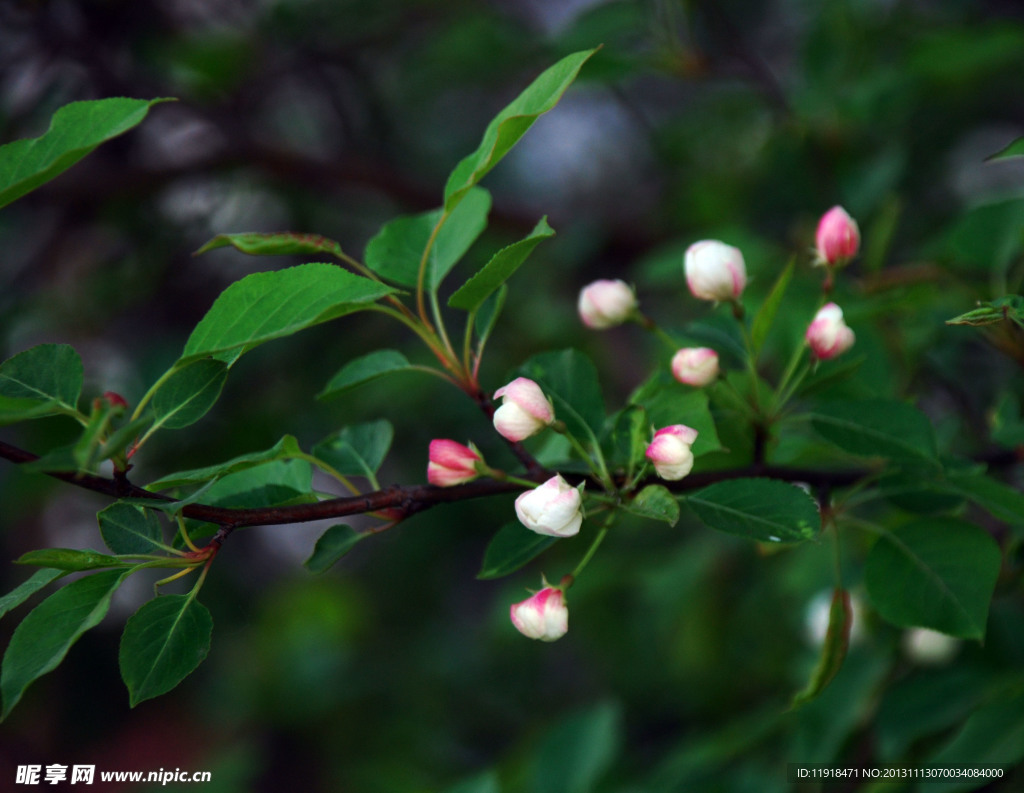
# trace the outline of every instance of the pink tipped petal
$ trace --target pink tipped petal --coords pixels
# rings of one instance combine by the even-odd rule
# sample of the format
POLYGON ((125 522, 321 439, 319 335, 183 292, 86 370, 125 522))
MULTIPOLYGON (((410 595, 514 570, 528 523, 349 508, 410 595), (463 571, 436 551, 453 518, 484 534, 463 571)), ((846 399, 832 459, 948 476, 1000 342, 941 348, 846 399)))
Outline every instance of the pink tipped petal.
POLYGON ((835 206, 823 215, 819 222, 816 235, 817 258, 819 263, 831 266, 842 266, 854 257, 859 249, 860 239, 859 227, 854 219, 840 206, 835 206))
POLYGON ((510 607, 510 619, 518 631, 529 638, 545 641, 554 641, 566 634, 568 630, 568 611, 562 591, 552 587, 546 587, 531 597, 510 607))

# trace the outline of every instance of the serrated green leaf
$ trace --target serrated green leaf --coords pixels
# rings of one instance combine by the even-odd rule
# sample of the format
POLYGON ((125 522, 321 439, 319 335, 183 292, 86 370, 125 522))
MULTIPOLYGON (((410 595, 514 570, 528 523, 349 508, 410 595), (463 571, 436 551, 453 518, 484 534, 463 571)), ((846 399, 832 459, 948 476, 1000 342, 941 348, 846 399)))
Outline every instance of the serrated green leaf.
POLYGON ((223 291, 189 337, 181 360, 211 356, 231 365, 245 352, 264 342, 285 336, 358 310, 394 291, 390 286, 350 273, 332 264, 312 263, 270 272, 254 273, 234 283, 223 291))
POLYGON ((638 516, 666 522, 673 526, 678 522, 680 510, 678 501, 667 488, 661 485, 654 484, 646 486, 636 495, 634 499, 624 505, 625 509, 631 513, 638 516))
POLYGON ((10 592, 0 598, 0 617, 4 616, 7 612, 21 604, 39 590, 66 573, 66 571, 52 568, 44 568, 37 571, 25 581, 10 592))
POLYGON ((520 371, 522 375, 537 382, 554 404, 556 419, 566 422, 570 433, 579 439, 585 439, 592 435, 597 438, 602 431, 605 418, 604 403, 596 368, 590 359, 580 351, 570 348, 562 350, 547 352, 536 355, 523 364, 520 371))
POLYGON ((366 265, 378 275, 402 286, 413 287, 417 286, 421 262, 427 246, 431 244, 424 284, 432 292, 485 228, 491 204, 490 193, 478 188, 468 192, 464 206, 456 207, 447 217, 441 208, 414 215, 400 217, 386 223, 367 245, 365 252, 366 265))
POLYGON ((0 721, 8 715, 31 683, 60 664, 70 648, 84 632, 100 622, 108 610, 112 594, 131 571, 112 570, 93 574, 69 583, 51 595, 30 612, 14 631, 4 656, 0 682, 3 700, 3 708, 0 721))
POLYGON ((479 307, 475 319, 475 329, 478 340, 478 349, 485 345, 500 316, 506 300, 508 290, 507 285, 503 284, 479 307))
POLYGON ((338 524, 327 529, 318 539, 311 555, 303 565, 313 573, 323 573, 332 566, 353 548, 365 536, 344 524, 338 524))
POLYGON ((46 133, 38 138, 19 140, 0 146, 0 207, 5 206, 55 177, 75 164, 101 144, 129 130, 141 122, 154 104, 171 100, 165 99, 146 100, 123 98, 110 98, 70 103, 57 110, 46 133))
POLYGON ((304 503, 316 500, 312 490, 312 468, 309 462, 299 459, 286 459, 273 461, 223 476, 203 491, 202 499, 203 503, 232 508, 260 508, 285 504, 304 503))
POLYGON ((1001 564, 1001 553, 995 542, 983 529, 961 520, 945 517, 917 521, 881 535, 869 552, 865 562, 864 578, 869 596, 881 616, 890 622, 903 627, 925 627, 959 637, 980 639, 984 637, 989 605, 1001 564))
POLYGON ((814 429, 826 440, 852 454, 871 457, 886 457, 900 461, 926 462, 936 466, 937 452, 935 438, 930 422, 920 411, 903 402, 871 399, 828 402, 816 406, 809 412, 814 429))
POLYGON ((109 549, 116 554, 149 554, 158 551, 163 540, 160 521, 154 513, 136 505, 122 502, 115 502, 98 513, 97 517, 101 535, 109 549))
POLYGON ((692 447, 693 455, 697 457, 722 449, 713 417, 709 408, 707 391, 694 389, 677 382, 667 370, 658 370, 630 396, 629 403, 643 407, 646 411, 650 426, 659 429, 666 426, 681 424, 697 430, 699 434, 692 447))
POLYGON ((350 361, 335 374, 321 392, 317 395, 318 399, 332 398, 350 389, 390 373, 411 369, 411 364, 401 352, 390 349, 381 349, 350 361))
POLYGON ((127 621, 120 643, 119 662, 122 677, 129 691, 131 707, 172 690, 203 661, 209 651, 213 625, 209 611, 190 595, 163 595, 147 602, 127 621))
POLYGON ((583 65, 597 50, 592 49, 566 56, 541 74, 490 122, 477 149, 458 163, 448 178, 444 193, 444 206, 450 212, 465 196, 508 152, 528 130, 540 115, 552 109, 577 76, 583 65))
POLYGON ((848 650, 853 617, 849 593, 840 588, 836 588, 833 593, 829 614, 829 621, 819 660, 806 687, 795 695, 791 703, 791 708, 795 708, 814 700, 828 685, 840 670, 848 650))
POLYGON ((243 253, 250 255, 314 255, 324 253, 341 257, 344 253, 338 242, 317 234, 287 232, 259 233, 249 232, 247 233, 220 234, 206 243, 193 254, 197 256, 214 249, 230 246, 243 253))
POLYGON ((765 542, 801 542, 815 537, 820 529, 820 515, 815 501, 801 488, 777 480, 754 478, 741 478, 716 483, 687 497, 686 502, 706 525, 714 529, 765 542))
POLYGON ((316 458, 325 462, 341 474, 347 476, 364 476, 369 478, 375 475, 387 454, 393 437, 393 427, 387 420, 375 420, 346 427, 326 438, 314 446, 313 454, 316 458))
POLYGON ((154 414, 154 426, 174 429, 186 427, 196 422, 206 414, 219 398, 227 377, 228 366, 225 362, 214 359, 198 359, 176 370, 154 393, 151 402, 154 414))
POLYGON ((18 354, 0 364, 0 397, 19 401, 6 403, 9 409, 19 404, 27 406, 26 399, 35 406, 32 417, 76 410, 83 383, 83 366, 78 354, 70 345, 56 344, 41 344, 18 354), (47 408, 45 414, 38 411, 43 408, 47 408))
POLYGON ((115 567, 125 567, 132 564, 116 557, 91 550, 83 550, 59 548, 46 548, 27 552, 17 559, 14 563, 57 569, 65 571, 83 571, 115 567))
POLYGON ((493 579, 503 577, 523 567, 554 544, 560 538, 538 534, 527 529, 518 520, 506 524, 495 534, 486 549, 481 569, 477 575, 478 579, 493 579))
POLYGON ((476 311, 490 295, 508 280, 525 261, 540 242, 553 236, 556 232, 548 225, 545 215, 527 237, 500 250, 491 258, 483 268, 463 284, 449 299, 448 306, 469 311, 476 311))
POLYGON ((752 322, 751 333, 752 344, 755 354, 760 351, 773 323, 795 269, 795 260, 791 260, 784 270, 782 271, 752 322))
POLYGON ((148 490, 154 491, 207 482, 221 478, 230 474, 276 460, 302 457, 303 454, 294 436, 286 435, 270 449, 264 451, 241 455, 223 463, 174 473, 161 478, 147 485, 148 490))

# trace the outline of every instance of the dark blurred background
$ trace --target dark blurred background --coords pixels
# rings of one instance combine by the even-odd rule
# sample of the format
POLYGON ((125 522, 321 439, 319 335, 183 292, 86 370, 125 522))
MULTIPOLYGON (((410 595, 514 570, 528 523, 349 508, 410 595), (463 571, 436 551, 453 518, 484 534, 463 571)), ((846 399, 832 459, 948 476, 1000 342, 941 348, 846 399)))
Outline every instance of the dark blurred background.
MULTIPOLYGON (((71 342, 85 359, 87 398, 114 389, 133 404, 179 354, 191 329, 223 288, 246 273, 299 262, 194 250, 220 232, 289 230, 325 234, 357 258, 384 221, 439 205, 446 175, 477 143, 487 122, 543 69, 565 54, 603 44, 574 87, 484 182, 495 198, 491 226, 450 279, 451 288, 546 214, 557 232, 516 276, 482 371, 484 388, 497 388, 514 366, 538 351, 576 345, 594 356, 612 406, 668 356, 637 328, 584 334, 574 310, 578 288, 597 277, 634 282, 645 310, 671 330, 708 312, 684 293, 681 253, 695 239, 718 237, 744 249, 755 304, 791 255, 806 267, 819 214, 840 202, 859 220, 866 244, 845 288, 848 318, 867 352, 869 388, 925 400, 943 438, 971 452, 993 406, 1019 411, 1020 369, 945 319, 1020 286, 1024 177, 1022 160, 984 161, 1024 132, 1024 4, 1007 0, 842 1, 360 0, 97 0, 87 3, 3 0, 0 4, 0 141, 37 136, 64 102, 115 96, 178 98, 155 107, 139 128, 105 145, 65 175, 0 212, 0 351, 6 357, 39 342, 71 342)), ((36 683, 0 730, 0 779, 11 780, 18 763, 91 763, 103 768, 212 770, 204 791, 433 791, 468 781, 463 791, 502 791, 785 791, 784 762, 918 761, 954 735, 993 680, 1024 664, 1019 597, 996 602, 987 646, 958 646, 955 663, 919 667, 902 649, 900 632, 873 621, 825 698, 795 715, 783 710, 815 662, 805 621, 815 595, 832 585, 830 549, 812 546, 768 557, 686 520, 675 528, 624 525, 570 593, 572 632, 551 647, 527 641, 511 630, 506 610, 540 579, 570 570, 582 550, 567 542, 517 575, 494 582, 474 580, 488 539, 511 515, 511 498, 439 507, 363 544, 326 575, 312 577, 301 567, 323 525, 252 529, 231 537, 202 592, 216 625, 210 658, 173 693, 131 709, 116 668, 122 622, 148 594, 151 580, 119 594, 108 621, 82 638, 59 669, 36 683)), ((402 373, 324 404, 313 397, 347 359, 385 345, 427 362, 414 340, 383 317, 360 314, 257 349, 236 366, 217 407, 193 429, 157 436, 133 472, 137 481, 267 448, 289 432, 307 447, 344 424, 387 417, 397 436, 380 482, 424 482, 427 444, 433 436, 475 441, 500 464, 513 465, 473 406, 435 380, 402 373)), ((0 560, 44 546, 100 547, 94 519, 102 498, 0 465, 0 560)), ((39 452, 67 438, 68 426, 51 420, 4 430, 4 439, 39 452)), ((811 306, 818 286, 805 269, 793 292, 794 306, 811 306)), ((25 578, 25 570, 0 564, 3 592, 25 578)), ((807 317, 796 311, 780 320, 798 334, 807 317)), ((25 607, 0 623, 4 644, 25 607)))

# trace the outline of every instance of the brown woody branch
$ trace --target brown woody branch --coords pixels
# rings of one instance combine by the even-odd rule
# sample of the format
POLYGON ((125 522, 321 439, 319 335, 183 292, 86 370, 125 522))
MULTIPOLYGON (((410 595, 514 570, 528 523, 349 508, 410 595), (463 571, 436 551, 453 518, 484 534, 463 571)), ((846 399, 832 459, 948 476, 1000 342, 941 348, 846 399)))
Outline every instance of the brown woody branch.
MULTIPOLYGON (((396 522, 436 505, 520 491, 522 486, 487 478, 452 487, 441 487, 425 484, 390 487, 359 495, 329 499, 310 504, 241 509, 194 503, 182 507, 183 517, 218 524, 222 529, 217 543, 235 528, 300 523, 370 513, 382 513, 396 522)), ((764 477, 807 484, 816 489, 849 486, 872 472, 867 469, 824 471, 791 467, 757 464, 733 469, 692 474, 680 482, 667 483, 653 477, 639 485, 658 483, 665 485, 674 492, 692 491, 719 481, 747 477, 764 477)), ((47 476, 114 498, 132 498, 167 504, 175 500, 167 496, 151 492, 121 479, 117 480, 94 475, 63 472, 48 472, 47 476)), ((0 441, 0 457, 18 465, 38 460, 38 455, 0 441)), ((539 482, 551 472, 527 474, 539 482)), ((578 483, 583 477, 566 473, 565 479, 578 483)))

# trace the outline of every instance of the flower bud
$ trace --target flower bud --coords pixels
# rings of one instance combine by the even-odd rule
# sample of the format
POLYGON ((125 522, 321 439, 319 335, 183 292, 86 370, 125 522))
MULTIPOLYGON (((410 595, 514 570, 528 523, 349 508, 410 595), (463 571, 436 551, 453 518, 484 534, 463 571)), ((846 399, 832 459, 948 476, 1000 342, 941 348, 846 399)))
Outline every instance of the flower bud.
POLYGON ((560 475, 557 474, 539 486, 523 493, 515 500, 515 508, 518 519, 529 529, 539 534, 560 537, 574 536, 578 533, 583 519, 582 510, 582 498, 580 490, 569 485, 560 475))
POLYGON ((568 632, 568 612, 563 591, 554 587, 546 587, 529 598, 511 606, 510 613, 511 621, 518 631, 529 638, 550 642, 558 639, 568 632))
POLYGON ((467 482, 477 477, 476 463, 481 462, 482 458, 475 450, 451 440, 443 439, 435 439, 430 442, 427 475, 428 480, 431 484, 446 487, 467 482))
POLYGON ((854 343, 856 337, 853 332, 844 322, 842 309, 835 303, 828 303, 819 310, 810 324, 806 332, 806 340, 815 356, 822 361, 835 357, 849 349, 854 343))
POLYGON ((681 424, 668 426, 656 431, 653 438, 646 451, 647 458, 652 462, 659 477, 672 481, 680 480, 690 472, 695 462, 691 447, 698 434, 696 430, 681 424))
POLYGON ((843 266, 855 256, 859 248, 860 236, 858 225, 842 207, 837 205, 824 214, 819 222, 816 234, 816 264, 831 266, 843 266))
POLYGON ((604 329, 616 326, 626 321, 637 308, 637 299, 631 287, 621 280, 597 280, 581 290, 578 302, 578 312, 584 324, 591 329, 604 329))
POLYGON ((535 382, 522 376, 496 391, 495 398, 503 397, 503 404, 494 412, 493 421, 496 430, 509 441, 520 441, 537 433, 554 421, 554 412, 552 404, 535 382))
POLYGON ((113 409, 127 409, 128 405, 127 401, 119 394, 113 391, 105 391, 103 397, 113 409))
POLYGON ((679 382, 696 387, 701 387, 712 383, 718 376, 719 372, 718 355, 712 348, 681 348, 672 358, 671 367, 673 375, 679 382))
POLYGON ((744 259, 740 250, 716 240, 706 240, 692 244, 687 250, 684 257, 684 266, 687 283, 692 294, 698 299, 714 301, 733 300, 739 298, 746 284, 746 273, 744 259))
POLYGON ((905 632, 903 639, 903 647, 908 657, 921 664, 932 665, 940 665, 949 662, 955 655, 959 647, 959 642, 951 636, 927 628, 914 628, 905 632))

